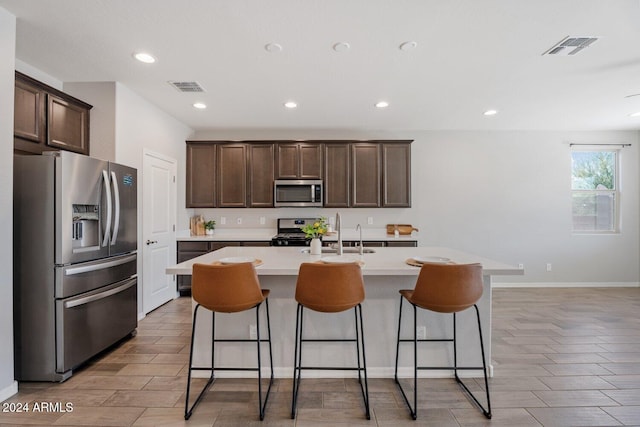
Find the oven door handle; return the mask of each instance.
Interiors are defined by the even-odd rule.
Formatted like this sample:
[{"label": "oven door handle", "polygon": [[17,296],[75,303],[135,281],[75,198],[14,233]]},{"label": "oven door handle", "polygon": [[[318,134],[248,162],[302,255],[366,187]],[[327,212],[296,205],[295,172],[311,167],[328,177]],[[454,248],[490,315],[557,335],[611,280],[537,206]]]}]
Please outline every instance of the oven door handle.
[{"label": "oven door handle", "polygon": [[121,292],[131,287],[136,285],[137,281],[137,277],[129,280],[123,284],[117,287],[110,289],[106,291],[85,297],[78,298],[64,303],[64,308],[66,309],[75,307],[97,301],[103,299]]}]

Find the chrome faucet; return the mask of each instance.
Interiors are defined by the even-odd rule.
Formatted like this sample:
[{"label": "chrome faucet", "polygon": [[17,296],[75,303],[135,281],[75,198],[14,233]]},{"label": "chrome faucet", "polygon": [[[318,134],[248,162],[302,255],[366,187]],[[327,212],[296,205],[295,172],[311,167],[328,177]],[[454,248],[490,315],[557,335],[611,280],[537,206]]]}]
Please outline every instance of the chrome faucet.
[{"label": "chrome faucet", "polygon": [[342,255],[343,253],[343,247],[341,233],[341,221],[339,212],[336,213],[335,222],[335,227],[337,234],[337,245],[336,247],[337,255]]},{"label": "chrome faucet", "polygon": [[362,228],[360,224],[357,224],[356,229],[356,231],[359,231],[359,254],[362,255],[363,255],[364,251],[363,250],[362,231]]}]

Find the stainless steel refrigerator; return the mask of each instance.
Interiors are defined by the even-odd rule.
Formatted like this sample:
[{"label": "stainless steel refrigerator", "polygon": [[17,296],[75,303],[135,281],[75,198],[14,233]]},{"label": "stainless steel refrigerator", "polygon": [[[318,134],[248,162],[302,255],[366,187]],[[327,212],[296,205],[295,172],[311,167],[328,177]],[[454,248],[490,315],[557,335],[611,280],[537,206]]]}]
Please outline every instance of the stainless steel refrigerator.
[{"label": "stainless steel refrigerator", "polygon": [[135,331],[137,324],[137,171],[133,168],[65,151],[36,156],[14,156],[14,310],[15,376],[18,381],[63,381],[71,376],[74,369],[93,356]]}]

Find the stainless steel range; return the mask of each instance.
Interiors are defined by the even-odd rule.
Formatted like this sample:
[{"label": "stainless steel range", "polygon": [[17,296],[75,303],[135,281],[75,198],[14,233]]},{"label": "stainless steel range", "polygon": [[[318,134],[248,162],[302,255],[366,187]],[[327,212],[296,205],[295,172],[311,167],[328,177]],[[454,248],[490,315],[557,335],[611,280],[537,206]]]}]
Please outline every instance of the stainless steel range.
[{"label": "stainless steel range", "polygon": [[305,237],[305,233],[301,230],[305,225],[314,223],[320,219],[318,218],[279,218],[278,223],[277,234],[272,238],[271,243],[272,246],[309,246],[310,240]]}]

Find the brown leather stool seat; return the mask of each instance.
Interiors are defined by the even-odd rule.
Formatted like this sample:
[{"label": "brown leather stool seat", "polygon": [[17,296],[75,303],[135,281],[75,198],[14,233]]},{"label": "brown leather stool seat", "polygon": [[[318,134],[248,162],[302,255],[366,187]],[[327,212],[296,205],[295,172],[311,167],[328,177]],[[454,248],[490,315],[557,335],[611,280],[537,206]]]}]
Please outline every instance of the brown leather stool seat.
[{"label": "brown leather stool seat", "polygon": [[[476,302],[481,298],[483,291],[482,265],[478,264],[423,264],[418,277],[415,288],[411,290],[400,290],[400,306],[396,355],[395,380],[401,391],[413,419],[417,419],[417,370],[438,369],[453,370],[456,381],[471,397],[487,418],[491,419],[491,407],[483,340],[479,312]],[[457,358],[456,325],[456,313],[465,310],[474,306],[478,327],[482,359],[482,366],[472,367],[458,367]],[[417,339],[417,307],[439,313],[453,313],[453,339]],[[417,366],[417,342],[453,342],[453,366],[447,367]],[[400,346],[400,342],[414,342],[414,397],[413,408],[398,379],[398,363]],[[458,370],[479,370],[483,370],[486,393],[487,407],[486,410],[458,376]],[[401,339],[402,311],[403,298],[414,307],[413,339]]]},{"label": "brown leather stool seat", "polygon": [[[195,407],[199,403],[205,392],[214,381],[214,370],[237,371],[258,371],[258,404],[260,420],[264,419],[265,410],[274,377],[268,302],[269,290],[261,289],[255,269],[252,263],[241,263],[226,265],[194,264],[192,275],[192,296],[197,305],[194,309],[185,408],[185,419],[189,419]],[[235,313],[244,311],[256,308],[256,321],[257,339],[215,339],[215,313]],[[216,342],[255,342],[257,346],[257,368],[244,368],[214,367],[214,351]],[[195,337],[197,314],[200,307],[204,307],[212,312],[212,330],[211,367],[193,367],[193,350]],[[209,379],[191,407],[189,409],[189,400],[192,370],[203,370],[212,372]],[[262,399],[261,342],[267,342],[269,349],[270,371],[270,380],[263,404]],[[265,303],[267,334],[267,339],[260,339],[260,328],[259,309],[263,302]]]},{"label": "brown leather stool seat", "polygon": [[[291,418],[295,418],[297,400],[302,370],[356,370],[364,401],[366,418],[370,419],[369,403],[361,303],[365,297],[364,285],[361,269],[357,263],[339,264],[303,263],[300,267],[296,287],[295,299],[298,303],[297,309],[292,403]],[[304,307],[320,313],[336,313],[354,309],[356,335],[355,339],[309,339],[303,338],[303,311]],[[302,366],[302,342],[356,342],[357,351],[358,367],[334,367]]]}]

